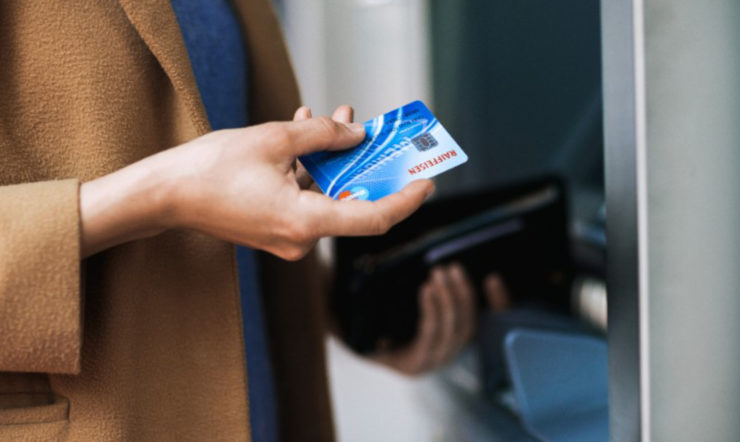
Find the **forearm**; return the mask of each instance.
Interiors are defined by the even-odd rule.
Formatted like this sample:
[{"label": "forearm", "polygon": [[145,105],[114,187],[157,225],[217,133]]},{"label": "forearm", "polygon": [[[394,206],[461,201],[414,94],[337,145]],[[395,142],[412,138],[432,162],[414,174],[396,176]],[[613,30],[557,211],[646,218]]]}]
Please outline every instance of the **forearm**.
[{"label": "forearm", "polygon": [[80,191],[80,256],[84,258],[122,243],[155,235],[170,227],[172,220],[172,187],[166,174],[158,172],[155,162],[150,158],[95,180],[82,184]]}]

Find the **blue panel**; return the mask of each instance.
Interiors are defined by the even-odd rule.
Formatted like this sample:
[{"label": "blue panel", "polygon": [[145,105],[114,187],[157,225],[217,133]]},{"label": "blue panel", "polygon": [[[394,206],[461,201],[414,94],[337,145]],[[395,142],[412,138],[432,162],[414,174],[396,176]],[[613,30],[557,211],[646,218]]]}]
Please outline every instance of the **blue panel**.
[{"label": "blue panel", "polygon": [[518,406],[525,426],[537,437],[548,442],[596,442],[609,440],[608,421],[608,397],[607,346],[604,340],[585,335],[519,329],[508,333],[505,343],[505,356]]}]

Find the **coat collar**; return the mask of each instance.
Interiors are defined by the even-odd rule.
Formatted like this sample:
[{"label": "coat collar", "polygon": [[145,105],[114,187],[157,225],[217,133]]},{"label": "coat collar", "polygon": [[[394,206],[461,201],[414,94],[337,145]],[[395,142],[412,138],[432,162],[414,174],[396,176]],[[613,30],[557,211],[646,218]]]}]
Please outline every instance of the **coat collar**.
[{"label": "coat collar", "polygon": [[119,0],[120,4],[133,26],[161,66],[172,83],[176,93],[183,99],[189,115],[201,135],[211,130],[210,126],[198,88],[190,61],[176,16],[169,0]]}]

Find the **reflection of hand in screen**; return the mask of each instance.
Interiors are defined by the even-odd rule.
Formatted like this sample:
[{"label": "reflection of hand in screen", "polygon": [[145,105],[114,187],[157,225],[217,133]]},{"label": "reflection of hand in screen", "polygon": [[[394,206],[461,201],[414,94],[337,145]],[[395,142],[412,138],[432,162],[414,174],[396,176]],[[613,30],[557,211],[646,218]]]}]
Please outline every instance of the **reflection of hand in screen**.
[{"label": "reflection of hand in screen", "polygon": [[[427,281],[419,289],[420,316],[416,335],[410,344],[402,349],[379,352],[373,359],[402,373],[410,375],[419,375],[435,369],[452,360],[467,343],[475,332],[476,320],[476,291],[462,266],[457,263],[447,266],[437,266],[433,268]],[[491,310],[495,312],[502,311],[508,308],[510,298],[504,283],[498,275],[490,275],[485,278],[483,286],[485,298]]]}]

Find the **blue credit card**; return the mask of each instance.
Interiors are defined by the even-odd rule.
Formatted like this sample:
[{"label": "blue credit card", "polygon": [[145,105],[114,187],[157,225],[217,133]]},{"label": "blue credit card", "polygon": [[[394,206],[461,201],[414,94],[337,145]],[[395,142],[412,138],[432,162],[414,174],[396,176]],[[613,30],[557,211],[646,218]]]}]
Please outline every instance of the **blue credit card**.
[{"label": "blue credit card", "polygon": [[327,152],[321,151],[300,157],[301,162],[324,193],[335,199],[356,199],[373,201],[398,191],[411,181],[423,178],[430,178],[466,162],[468,158],[460,147],[421,101],[415,101],[402,107],[365,122],[366,136],[362,143],[348,150]]}]

